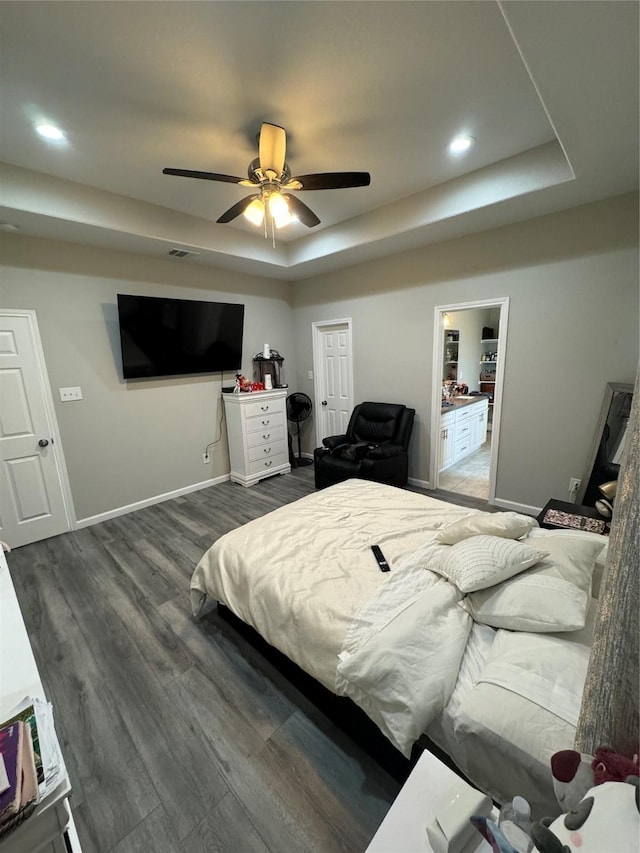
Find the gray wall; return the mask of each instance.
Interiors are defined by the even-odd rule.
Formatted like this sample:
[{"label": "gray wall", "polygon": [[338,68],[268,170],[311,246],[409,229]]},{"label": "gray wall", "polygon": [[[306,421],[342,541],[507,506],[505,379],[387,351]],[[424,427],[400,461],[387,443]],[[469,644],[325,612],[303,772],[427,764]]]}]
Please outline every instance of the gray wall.
[{"label": "gray wall", "polygon": [[[634,194],[386,258],[294,284],[135,255],[7,234],[0,236],[2,256],[0,306],[36,309],[77,515],[80,520],[226,475],[229,469],[224,426],[210,466],[202,463],[203,448],[218,435],[221,377],[191,377],[128,383],[122,379],[115,302],[116,292],[244,302],[246,307],[243,371],[249,376],[252,357],[267,341],[285,357],[285,378],[291,389],[313,394],[311,323],[352,316],[356,399],[404,401],[418,410],[411,451],[410,476],[428,483],[433,333],[433,308],[437,305],[507,296],[511,297],[497,496],[500,500],[539,508],[550,496],[565,497],[569,477],[583,474],[607,381],[633,381],[638,363],[638,196]],[[61,404],[58,387],[81,385],[85,400]],[[305,450],[314,448],[313,424],[304,431]]]},{"label": "gray wall", "polygon": [[[411,447],[410,477],[426,482],[430,480],[429,460],[434,306],[509,296],[510,306],[501,435],[496,488],[497,500],[541,508],[550,497],[566,498],[569,477],[583,475],[607,381],[633,381],[638,363],[638,195],[634,193],[518,224],[377,260],[297,283],[294,293],[294,317],[299,388],[313,396],[313,382],[307,379],[307,371],[313,368],[311,323],[350,316],[353,320],[355,400],[403,401],[418,411]],[[314,429],[306,430],[307,452],[314,444]]]},{"label": "gray wall", "polygon": [[[76,517],[83,519],[228,474],[229,466],[224,422],[221,442],[209,451],[213,462],[204,466],[202,456],[205,446],[219,435],[221,408],[221,375],[124,382],[122,373],[116,305],[117,292],[245,303],[243,373],[252,376],[252,358],[267,342],[285,357],[285,375],[296,375],[290,284],[251,276],[193,266],[189,261],[157,260],[130,254],[5,234],[0,241],[2,255],[0,307],[36,310],[69,476]],[[61,403],[57,388],[80,385],[83,390],[83,401]],[[224,384],[233,384],[234,374],[224,374]]]}]

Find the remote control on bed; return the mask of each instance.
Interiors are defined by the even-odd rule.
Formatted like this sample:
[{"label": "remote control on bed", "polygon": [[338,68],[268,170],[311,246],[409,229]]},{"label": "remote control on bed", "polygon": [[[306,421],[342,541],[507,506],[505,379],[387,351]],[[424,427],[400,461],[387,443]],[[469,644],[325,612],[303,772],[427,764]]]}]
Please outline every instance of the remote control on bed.
[{"label": "remote control on bed", "polygon": [[371,548],[380,568],[381,572],[390,572],[390,567],[378,545],[372,545]]}]

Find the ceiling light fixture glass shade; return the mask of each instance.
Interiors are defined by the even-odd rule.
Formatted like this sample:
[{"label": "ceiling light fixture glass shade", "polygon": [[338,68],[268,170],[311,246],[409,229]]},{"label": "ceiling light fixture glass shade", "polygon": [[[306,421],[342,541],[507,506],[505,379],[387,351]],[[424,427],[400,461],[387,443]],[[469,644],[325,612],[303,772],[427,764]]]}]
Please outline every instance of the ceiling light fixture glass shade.
[{"label": "ceiling light fixture glass shade", "polygon": [[263,222],[265,209],[262,199],[255,198],[248,206],[243,214],[247,220],[257,227],[261,226]]},{"label": "ceiling light fixture glass shade", "polygon": [[286,200],[280,193],[274,192],[270,194],[268,201],[270,214],[277,228],[281,228],[291,223],[292,219]]}]

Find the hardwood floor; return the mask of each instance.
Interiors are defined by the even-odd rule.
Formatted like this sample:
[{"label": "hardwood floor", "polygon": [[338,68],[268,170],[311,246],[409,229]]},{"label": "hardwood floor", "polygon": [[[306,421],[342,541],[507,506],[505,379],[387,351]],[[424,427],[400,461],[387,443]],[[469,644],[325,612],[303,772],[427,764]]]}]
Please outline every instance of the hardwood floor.
[{"label": "hardwood floor", "polygon": [[8,554],[8,562],[47,695],[53,703],[57,729],[73,787],[72,808],[84,853],[287,853],[364,851],[401,785],[350,740],[278,670],[214,612],[197,624],[191,617],[188,589],[194,566],[212,542],[226,531],[313,491],[313,468],[300,468],[285,477],[274,477],[248,489],[228,482],[71,533],[23,547]]}]

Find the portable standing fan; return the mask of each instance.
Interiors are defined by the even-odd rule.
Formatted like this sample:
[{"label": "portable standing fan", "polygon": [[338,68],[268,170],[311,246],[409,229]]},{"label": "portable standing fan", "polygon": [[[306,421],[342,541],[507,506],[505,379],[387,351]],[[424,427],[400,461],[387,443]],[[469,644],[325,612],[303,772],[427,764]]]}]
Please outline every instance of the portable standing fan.
[{"label": "portable standing fan", "polygon": [[311,460],[302,457],[301,450],[301,424],[309,418],[312,410],[312,404],[311,400],[307,394],[300,392],[294,392],[286,399],[286,408],[288,420],[296,424],[298,445],[298,451],[297,464],[301,467],[313,464]]}]

